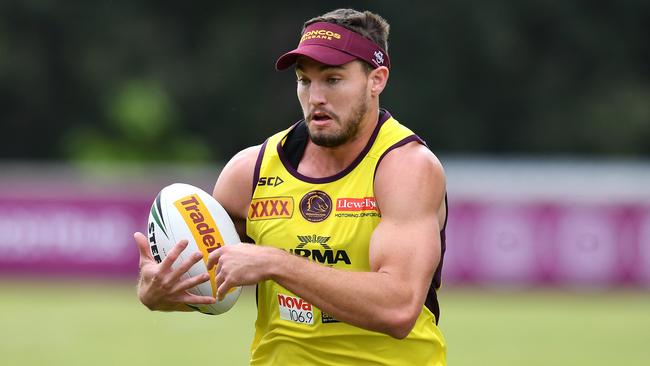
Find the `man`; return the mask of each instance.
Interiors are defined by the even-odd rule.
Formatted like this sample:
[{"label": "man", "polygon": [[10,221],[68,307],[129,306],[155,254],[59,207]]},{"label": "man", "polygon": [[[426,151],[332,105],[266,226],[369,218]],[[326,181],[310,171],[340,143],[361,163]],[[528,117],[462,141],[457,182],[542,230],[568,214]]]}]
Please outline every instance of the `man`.
[{"label": "man", "polygon": [[[437,326],[439,314],[435,288],[439,286],[447,211],[444,173],[440,163],[419,138],[379,107],[379,97],[388,80],[390,63],[387,51],[388,23],[376,14],[341,8],[306,22],[298,47],[280,57],[275,66],[280,70],[295,64],[298,97],[305,119],[268,139],[264,144],[243,150],[225,166],[216,183],[213,194],[233,218],[242,237],[249,237],[256,245],[225,246],[209,254],[208,267],[217,266],[218,299],[234,286],[257,284],[258,315],[251,353],[252,365],[445,365],[445,342]],[[170,267],[187,243],[182,240],[160,265],[151,260],[145,236],[135,233],[141,256],[140,300],[152,310],[191,310],[184,303],[213,303],[214,298],[191,295],[185,290],[207,280],[207,275],[183,280],[178,278],[202,257],[198,255],[180,264],[175,271]]]}]

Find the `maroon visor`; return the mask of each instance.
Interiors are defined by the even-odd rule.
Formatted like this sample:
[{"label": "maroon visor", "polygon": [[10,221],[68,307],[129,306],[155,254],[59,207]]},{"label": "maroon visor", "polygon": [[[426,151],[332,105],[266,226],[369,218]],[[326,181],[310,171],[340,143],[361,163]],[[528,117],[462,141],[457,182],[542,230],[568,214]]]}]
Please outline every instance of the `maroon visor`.
[{"label": "maroon visor", "polygon": [[294,64],[298,56],[306,56],[326,65],[339,66],[357,59],[363,60],[375,68],[382,66],[390,67],[390,61],[387,53],[375,43],[359,34],[341,26],[326,22],[318,22],[308,26],[302,35],[297,48],[281,56],[276,63],[276,70],[284,70]]}]

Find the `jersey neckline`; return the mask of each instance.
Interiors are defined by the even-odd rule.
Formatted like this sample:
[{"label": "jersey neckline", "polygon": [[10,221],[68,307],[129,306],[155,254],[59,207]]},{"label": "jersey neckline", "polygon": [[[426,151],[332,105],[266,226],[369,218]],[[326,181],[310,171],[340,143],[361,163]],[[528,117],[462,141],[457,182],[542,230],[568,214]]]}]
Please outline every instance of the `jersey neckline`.
[{"label": "jersey neckline", "polygon": [[[297,167],[295,168],[290,164],[283,148],[283,138],[277,143],[277,152],[281,162],[284,167],[291,175],[297,179],[308,183],[317,184],[331,183],[342,178],[351,172],[355,168],[356,168],[365,157],[374,143],[383,124],[392,117],[388,111],[384,109],[380,109],[377,123],[366,145],[356,158],[352,162],[352,163],[340,172],[330,176],[318,178],[309,177],[302,174],[297,171]],[[292,126],[291,130],[305,120],[301,120]]]}]

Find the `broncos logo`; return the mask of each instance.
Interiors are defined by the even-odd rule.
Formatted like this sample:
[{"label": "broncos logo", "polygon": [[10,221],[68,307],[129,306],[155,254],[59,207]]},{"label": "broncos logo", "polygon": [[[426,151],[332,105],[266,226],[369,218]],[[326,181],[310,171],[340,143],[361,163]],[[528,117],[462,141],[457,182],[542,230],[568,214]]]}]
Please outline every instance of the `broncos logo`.
[{"label": "broncos logo", "polygon": [[312,212],[325,213],[329,208],[326,202],[322,197],[314,195],[314,196],[309,197],[307,201],[307,211]]},{"label": "broncos logo", "polygon": [[300,206],[300,210],[303,217],[310,222],[319,222],[325,220],[331,212],[332,208],[332,200],[324,191],[310,191],[301,199]]}]

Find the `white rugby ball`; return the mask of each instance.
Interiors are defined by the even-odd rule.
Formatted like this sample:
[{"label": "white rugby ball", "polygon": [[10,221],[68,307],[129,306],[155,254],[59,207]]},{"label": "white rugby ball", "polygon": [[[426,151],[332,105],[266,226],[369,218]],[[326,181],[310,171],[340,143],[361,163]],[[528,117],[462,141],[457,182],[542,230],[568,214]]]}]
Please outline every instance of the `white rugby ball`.
[{"label": "white rugby ball", "polygon": [[[206,265],[209,253],[224,245],[235,245],[241,242],[231,219],[225,210],[211,195],[200,189],[188,184],[176,183],[163,188],[159,193],[153,203],[150,212],[148,222],[148,236],[151,253],[156,261],[160,263],[175,244],[184,239],[188,240],[189,244],[172,266],[176,267],[195,252],[200,252],[203,256],[203,261],[197,262],[181,277],[184,279],[208,272],[211,279],[192,288],[188,292],[198,295],[216,297],[215,272],[214,268],[208,271]],[[241,292],[241,287],[231,288],[223,300],[210,305],[192,304],[187,305],[203,313],[216,315],[228,311],[236,302]]]}]

